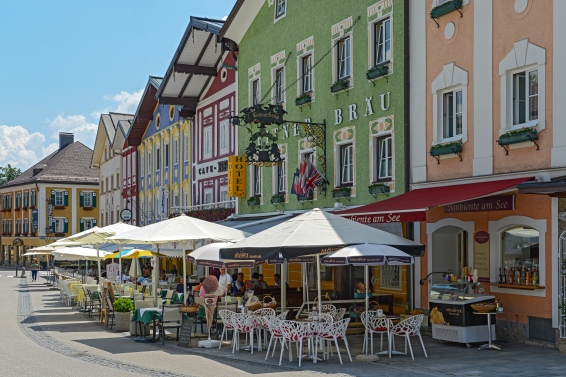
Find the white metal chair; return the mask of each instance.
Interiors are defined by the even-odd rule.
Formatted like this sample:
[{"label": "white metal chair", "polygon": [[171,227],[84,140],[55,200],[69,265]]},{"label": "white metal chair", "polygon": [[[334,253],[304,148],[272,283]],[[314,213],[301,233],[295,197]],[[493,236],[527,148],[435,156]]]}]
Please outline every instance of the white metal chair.
[{"label": "white metal chair", "polygon": [[[285,342],[289,343],[289,351],[290,361],[292,361],[291,343],[296,343],[298,346],[298,351],[299,367],[301,366],[302,354],[303,342],[308,340],[312,338],[313,331],[312,328],[312,324],[308,322],[288,321],[282,321],[280,327]],[[282,347],[280,355],[280,360],[279,365],[281,365],[284,347]]]},{"label": "white metal chair", "polygon": [[254,311],[253,314],[263,316],[275,316],[275,310],[271,308],[261,308]]},{"label": "white metal chair", "polygon": [[[383,335],[386,334],[387,336],[388,347],[390,344],[390,336],[391,320],[383,316],[378,316],[378,311],[366,311],[361,314],[361,320],[368,332],[369,337],[371,337],[371,354],[375,353],[374,352],[373,341],[373,333],[380,334],[381,338],[380,345],[380,351],[383,351]],[[368,337],[365,337],[364,342],[363,350],[365,350],[368,345]]]},{"label": "white metal chair", "polygon": [[405,338],[405,354],[407,354],[407,345],[408,343],[411,354],[412,359],[414,360],[413,350],[410,341],[410,336],[418,336],[420,340],[425,356],[428,357],[420,332],[421,325],[424,315],[422,314],[411,316],[392,327],[390,331],[391,336],[390,341],[389,354],[391,358],[391,351],[394,346],[394,337],[397,336]]},{"label": "white metal chair", "polygon": [[286,320],[287,316],[289,312],[289,310],[286,310],[280,313],[281,314],[276,315],[277,318],[281,320]]},{"label": "white metal chair", "polygon": [[265,320],[267,324],[269,331],[271,335],[267,350],[265,361],[268,358],[272,343],[273,343],[273,347],[272,356],[273,358],[277,343],[278,341],[284,349],[284,338],[282,334],[281,327],[280,329],[282,320],[277,317],[266,317]]},{"label": "white metal chair", "polygon": [[336,312],[336,310],[337,310],[335,306],[331,304],[323,304],[321,308],[321,312],[326,313],[332,312]]},{"label": "white metal chair", "polygon": [[256,327],[255,317],[247,314],[239,313],[234,313],[232,316],[232,323],[234,327],[233,344],[233,349],[232,353],[234,353],[237,348],[239,351],[239,338],[240,334],[249,334],[250,336],[251,354],[253,354],[253,333]]},{"label": "white metal chair", "polygon": [[337,309],[332,315],[333,317],[333,321],[336,322],[340,321],[344,319],[345,311],[346,313],[346,308],[339,308],[341,309]]},{"label": "white metal chair", "polygon": [[[322,322],[330,322],[330,323],[334,322],[332,315],[328,313],[320,313],[318,314],[319,318],[319,321]],[[312,312],[310,312],[308,318],[308,319],[312,320],[313,319],[313,315]]]},{"label": "white metal chair", "polygon": [[232,318],[234,313],[235,315],[235,312],[228,310],[219,310],[218,313],[222,321],[223,327],[223,328],[220,339],[219,349],[220,349],[222,344],[222,340],[224,339],[224,335],[226,334],[226,341],[228,341],[228,332],[230,331],[234,331],[234,326],[232,323]]},{"label": "white metal chair", "polygon": [[[338,340],[343,340],[350,360],[352,363],[352,360],[346,336],[346,333],[350,319],[349,317],[338,322],[332,323],[333,322],[320,323],[318,327],[317,334],[317,340],[328,341],[334,341],[339,358],[341,364],[342,364],[342,360],[338,344]],[[318,351],[317,347],[315,347],[315,359]]]}]

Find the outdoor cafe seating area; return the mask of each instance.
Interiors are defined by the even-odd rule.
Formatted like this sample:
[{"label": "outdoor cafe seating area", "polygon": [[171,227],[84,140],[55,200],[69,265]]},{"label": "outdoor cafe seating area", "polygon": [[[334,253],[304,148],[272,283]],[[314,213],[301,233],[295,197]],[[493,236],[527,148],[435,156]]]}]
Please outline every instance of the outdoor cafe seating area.
[{"label": "outdoor cafe seating area", "polygon": [[[392,247],[351,242],[353,246],[342,249],[352,254],[342,257],[337,254],[316,255],[315,266],[359,265],[364,267],[366,284],[356,284],[358,302],[349,300],[331,300],[327,291],[322,291],[319,277],[316,287],[289,288],[284,277],[280,288],[246,289],[245,293],[229,294],[213,275],[208,275],[198,291],[185,284],[178,284],[178,278],[169,276],[157,285],[150,282],[159,280],[155,272],[151,279],[128,282],[103,278],[100,273],[103,259],[119,257],[122,272],[122,258],[128,258],[128,253],[121,252],[113,254],[96,249],[79,250],[57,249],[52,253],[59,258],[97,260],[100,278],[72,273],[65,269],[53,268],[53,288],[59,289],[61,302],[100,322],[103,329],[122,332],[132,337],[132,341],[169,343],[184,347],[216,348],[232,354],[252,355],[260,353],[265,360],[274,359],[280,366],[284,363],[296,363],[300,366],[307,362],[333,361],[341,363],[354,361],[349,341],[362,345],[362,354],[353,356],[371,358],[380,355],[390,357],[400,354],[415,356],[414,346],[419,344],[410,338],[419,338],[424,356],[428,358],[420,332],[424,314],[406,315],[394,315],[391,295],[372,295],[369,282],[369,266],[387,264],[412,264],[412,256]],[[212,243],[200,249],[201,253],[191,252],[189,242],[185,241],[179,254],[182,261],[183,276],[187,277],[187,264],[216,267],[220,265],[232,268],[257,264],[257,260],[235,260],[229,249],[234,245],[250,241],[262,233],[251,236],[231,229],[234,243]],[[143,237],[136,234],[140,229],[130,226],[122,232],[100,229],[97,242],[108,242],[114,239],[135,243],[144,241],[156,245],[156,251],[145,251],[158,267],[160,243],[152,239],[152,226],[160,226],[160,238],[170,220],[144,227]],[[189,228],[185,240],[204,239],[227,241],[226,229],[210,222],[210,233],[191,236]],[[285,256],[285,249],[278,249],[278,256],[283,259],[282,272],[286,269],[293,255]],[[351,255],[369,252],[377,256],[365,256],[363,264]],[[183,236],[177,234],[169,236],[168,242],[183,242]],[[335,216],[315,213],[329,223]],[[135,273],[137,259],[131,259],[130,272]],[[305,245],[305,255],[312,254],[313,245]],[[78,235],[70,237],[69,242],[80,242],[82,237]],[[207,282],[214,282],[214,290],[208,290]],[[179,221],[194,221],[184,215]],[[389,235],[376,234],[386,240]],[[360,234],[359,228],[349,234]],[[362,238],[372,240],[369,233]],[[96,239],[91,233],[84,236]],[[374,338],[380,342],[374,346]],[[351,221],[339,218],[340,222]],[[407,246],[414,247],[408,240]]]}]

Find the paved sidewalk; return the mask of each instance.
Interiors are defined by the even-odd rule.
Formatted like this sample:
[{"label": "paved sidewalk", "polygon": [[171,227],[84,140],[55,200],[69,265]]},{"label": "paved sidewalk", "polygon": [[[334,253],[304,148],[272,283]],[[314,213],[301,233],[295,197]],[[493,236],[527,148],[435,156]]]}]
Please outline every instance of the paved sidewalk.
[{"label": "paved sidewalk", "polygon": [[[336,353],[332,359],[315,364],[305,360],[299,370],[296,360],[293,364],[288,361],[288,352],[284,354],[282,366],[278,367],[279,357],[265,359],[265,351],[252,354],[242,351],[232,355],[230,344],[226,343],[221,349],[178,348],[175,341],[166,341],[166,345],[134,343],[129,334],[121,334],[109,330],[87,316],[63,305],[59,299],[59,292],[48,289],[43,283],[23,283],[18,292],[20,305],[20,328],[32,339],[41,345],[69,357],[127,372],[149,375],[186,375],[205,376],[263,374],[279,373],[288,376],[303,376],[317,374],[365,376],[373,375],[388,376],[411,375],[415,376],[448,375],[456,376],[495,375],[531,376],[536,375],[559,376],[565,375],[566,356],[553,349],[536,347],[519,344],[498,343],[504,347],[502,352],[490,350],[478,351],[476,347],[468,348],[464,345],[441,343],[428,337],[424,337],[428,358],[424,357],[418,338],[413,340],[414,361],[408,356],[395,356],[391,359],[384,357],[374,363],[350,362],[346,353],[342,352],[344,364],[340,365]],[[349,340],[353,357],[361,353],[362,336],[350,335]],[[374,347],[379,348],[379,337],[374,340]],[[26,317],[26,310],[30,311]]]}]

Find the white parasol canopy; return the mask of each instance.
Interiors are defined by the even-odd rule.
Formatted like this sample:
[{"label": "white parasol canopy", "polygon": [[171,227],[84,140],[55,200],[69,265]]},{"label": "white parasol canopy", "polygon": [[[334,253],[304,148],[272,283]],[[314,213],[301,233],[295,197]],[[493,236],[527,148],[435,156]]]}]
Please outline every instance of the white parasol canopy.
[{"label": "white parasol canopy", "polygon": [[223,264],[228,268],[245,268],[254,267],[255,262],[253,260],[243,261],[223,260],[220,256],[220,249],[231,244],[230,242],[219,242],[215,243],[211,243],[198,248],[187,255],[188,261],[198,266],[203,266],[220,268]]},{"label": "white parasol canopy", "polygon": [[84,247],[68,247],[68,248],[55,249],[52,253],[56,260],[99,260],[112,253],[102,251],[97,251],[96,249]]},{"label": "white parasol canopy", "polygon": [[133,259],[132,259],[128,275],[134,279],[135,279],[141,276],[142,275],[140,266],[139,259],[135,258]]},{"label": "white parasol canopy", "polygon": [[[244,239],[248,233],[228,227],[181,214],[182,215],[176,217],[119,234],[108,238],[107,240],[115,242],[136,243],[141,243],[159,245],[167,243],[180,243],[183,247],[183,276],[186,276],[186,259],[185,255],[188,248],[196,240],[209,240],[230,241],[234,242]],[[184,298],[187,299],[186,288],[186,283],[184,286]],[[156,297],[156,290],[157,284],[154,284],[154,297]],[[157,250],[159,253],[159,246]]]}]

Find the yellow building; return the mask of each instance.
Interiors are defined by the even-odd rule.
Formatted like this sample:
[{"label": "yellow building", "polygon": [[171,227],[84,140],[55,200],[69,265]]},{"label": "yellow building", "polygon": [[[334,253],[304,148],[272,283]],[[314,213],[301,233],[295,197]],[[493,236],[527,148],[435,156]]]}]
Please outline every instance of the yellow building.
[{"label": "yellow building", "polygon": [[99,214],[97,199],[99,195],[99,169],[90,167],[93,151],[79,142],[74,142],[74,134],[59,133],[59,149],[28,169],[15,179],[0,187],[2,231],[0,241],[0,261],[1,265],[29,264],[29,258],[20,257],[27,249],[48,244],[60,238],[68,236],[90,228],[96,225]]}]

